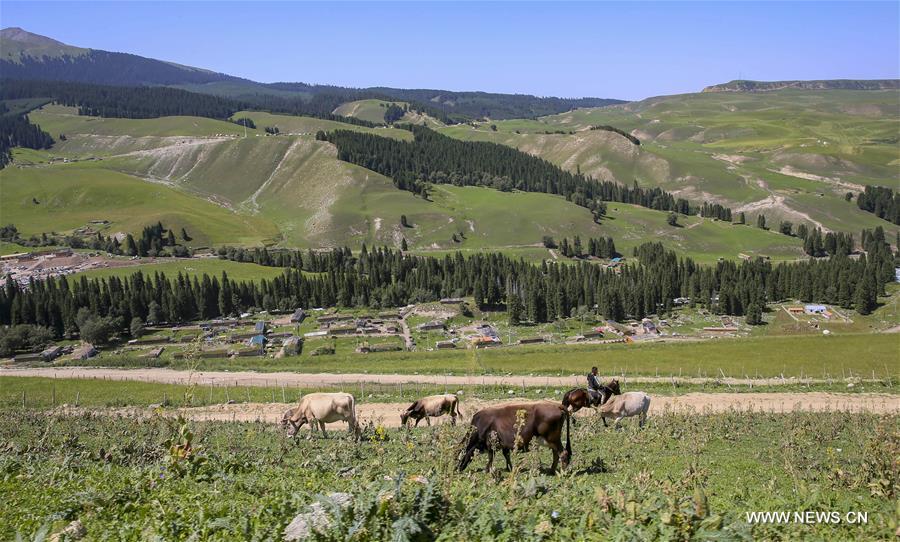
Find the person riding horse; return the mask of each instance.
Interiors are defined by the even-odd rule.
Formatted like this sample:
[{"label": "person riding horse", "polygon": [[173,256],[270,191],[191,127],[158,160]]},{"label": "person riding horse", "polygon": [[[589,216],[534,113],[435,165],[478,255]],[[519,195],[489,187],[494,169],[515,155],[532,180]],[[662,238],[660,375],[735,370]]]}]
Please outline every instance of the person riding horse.
[{"label": "person riding horse", "polygon": [[594,366],[591,371],[587,376],[587,389],[591,398],[592,405],[598,405],[603,403],[605,398],[603,391],[604,387],[600,382],[598,375],[598,367]]},{"label": "person riding horse", "polygon": [[[576,388],[572,389],[565,393],[562,400],[563,407],[573,413],[585,407],[598,407],[606,403],[612,396],[621,394],[620,386],[617,379],[613,379],[605,384],[598,384],[596,389]],[[596,371],[594,370],[588,377],[590,386],[592,380],[596,380]]]}]

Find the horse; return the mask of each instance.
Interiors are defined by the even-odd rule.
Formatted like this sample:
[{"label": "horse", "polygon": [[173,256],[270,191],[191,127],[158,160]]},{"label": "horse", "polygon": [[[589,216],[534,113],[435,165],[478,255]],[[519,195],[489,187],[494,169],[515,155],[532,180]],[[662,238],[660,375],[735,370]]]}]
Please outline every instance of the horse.
[{"label": "horse", "polygon": [[[575,388],[567,392],[562,399],[562,404],[565,409],[571,413],[576,412],[582,408],[589,407],[595,408],[604,404],[614,395],[621,394],[619,382],[616,378],[606,384],[601,386],[599,390],[588,390],[584,388]],[[606,421],[604,417],[604,424],[606,427]]]}]

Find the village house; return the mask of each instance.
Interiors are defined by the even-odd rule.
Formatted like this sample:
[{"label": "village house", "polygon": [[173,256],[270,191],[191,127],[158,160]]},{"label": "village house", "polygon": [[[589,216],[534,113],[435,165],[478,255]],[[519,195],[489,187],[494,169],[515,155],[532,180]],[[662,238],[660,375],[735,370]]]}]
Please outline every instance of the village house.
[{"label": "village house", "polygon": [[825,315],[828,311],[825,305],[809,304],[804,306],[804,312],[808,315]]},{"label": "village house", "polygon": [[440,321],[432,321],[426,323],[420,324],[417,329],[421,331],[425,331],[444,330],[446,326],[444,322]]},{"label": "village house", "polygon": [[89,359],[95,356],[99,353],[97,349],[92,345],[86,343],[81,346],[75,349],[72,355],[72,359],[77,360],[84,360]]},{"label": "village house", "polygon": [[301,308],[297,308],[291,316],[290,321],[291,323],[298,324],[302,323],[306,317],[306,312]]},{"label": "village house", "polygon": [[52,346],[40,352],[40,357],[45,361],[49,362],[52,361],[61,355],[63,350],[61,346]]}]

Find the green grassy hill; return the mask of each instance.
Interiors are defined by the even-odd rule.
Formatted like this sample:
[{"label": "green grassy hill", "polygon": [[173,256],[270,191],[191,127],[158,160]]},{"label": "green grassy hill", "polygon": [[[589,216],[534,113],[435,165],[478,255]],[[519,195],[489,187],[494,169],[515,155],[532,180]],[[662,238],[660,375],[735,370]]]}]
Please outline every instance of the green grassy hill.
[{"label": "green grassy hill", "polygon": [[[491,248],[536,259],[553,257],[540,245],[542,237],[611,236],[624,254],[643,241],[659,240],[702,261],[762,254],[779,260],[801,257],[799,240],[763,230],[693,217],[679,217],[680,227],[668,226],[665,213],[629,205],[610,203],[608,218],[596,225],[587,211],[553,195],[531,193],[505,193],[485,188],[434,185],[430,202],[396,189],[387,177],[339,160],[332,144],[314,140],[317,130],[349,129],[409,140],[412,133],[392,128],[368,128],[319,119],[243,111],[234,116],[252,118],[258,129],[246,129],[230,122],[191,117],[168,117],[144,120],[87,118],[66,107],[47,106],[31,113],[31,118],[51,133],[67,135],[48,151],[17,150],[14,166],[0,172],[3,219],[28,234],[48,230],[67,231],[99,218],[113,221],[112,231],[137,231],[144,225],[161,219],[166,226],[186,227],[196,239],[195,244],[272,244],[289,247],[358,246],[362,243],[399,246],[404,237],[413,251],[439,254],[451,250],[473,251]],[[891,226],[833,194],[820,195],[823,182],[767,172],[767,189],[742,179],[763,164],[719,156],[737,151],[708,147],[713,143],[669,142],[662,129],[639,147],[614,132],[585,129],[601,121],[638,132],[647,104],[628,109],[583,110],[544,119],[495,122],[496,132],[488,125],[441,127],[440,131],[457,138],[500,142],[542,156],[569,169],[586,171],[604,179],[633,179],[679,191],[695,201],[705,200],[754,204],[774,193],[795,212],[805,209],[823,223],[843,225],[856,234],[862,227]],[[263,127],[278,126],[281,136],[266,136]],[[413,228],[400,227],[400,216],[406,214]],[[750,223],[756,211],[747,210]]]},{"label": "green grassy hill", "polygon": [[[900,108],[897,91],[783,90],[760,93],[705,93],[663,97],[603,108],[583,109],[534,120],[512,120],[442,128],[442,133],[462,139],[492,141],[512,146],[547,159],[567,169],[580,170],[597,178],[661,187],[692,200],[717,201],[753,215],[764,212],[772,223],[782,220],[853,232],[880,225],[894,229],[890,224],[860,210],[843,198],[848,191],[859,192],[868,184],[895,186],[900,182],[900,140],[897,136]],[[611,125],[636,135],[643,143],[638,147],[616,133],[589,129],[597,125]]]},{"label": "green grassy hill", "polygon": [[412,140],[412,135],[409,131],[386,127],[371,128],[333,121],[309,117],[284,115],[253,111],[243,111],[235,114],[234,118],[246,117],[252,119],[260,131],[267,126],[278,127],[282,134],[313,135],[320,130],[326,131],[333,130],[351,130],[404,140]]},{"label": "green grassy hill", "polygon": [[336,115],[353,117],[375,123],[384,123],[384,113],[386,108],[394,102],[388,102],[380,100],[369,99],[344,103],[332,112]]},{"label": "green grassy hill", "polygon": [[202,259],[181,259],[173,258],[169,261],[158,263],[148,263],[142,262],[139,266],[108,268],[85,271],[77,275],[90,278],[129,277],[139,270],[145,275],[151,275],[157,272],[163,273],[170,278],[174,278],[180,273],[184,276],[201,278],[204,274],[217,276],[221,276],[222,272],[226,272],[230,280],[239,281],[256,281],[262,279],[273,279],[283,274],[284,270],[280,268],[262,266],[251,263],[241,263],[214,258]]},{"label": "green grassy hill", "polygon": [[232,244],[259,244],[277,237],[278,232],[272,223],[263,217],[237,214],[206,200],[164,185],[147,182],[132,176],[96,167],[96,163],[76,164],[60,164],[29,168],[7,168],[0,172],[0,214],[4,223],[14,223],[24,236],[50,231],[65,232],[84,226],[93,219],[111,221],[110,232],[139,232],[143,226],[160,221],[173,229],[185,228],[194,239],[193,246]]},{"label": "green grassy hill", "polygon": [[[332,112],[336,115],[354,117],[376,123],[383,123],[385,110],[388,105],[393,104],[400,106],[408,105],[407,102],[397,101],[387,101],[372,99],[360,100],[344,103]],[[424,125],[434,128],[445,126],[442,122],[426,114],[413,111],[408,111],[398,122]]]}]

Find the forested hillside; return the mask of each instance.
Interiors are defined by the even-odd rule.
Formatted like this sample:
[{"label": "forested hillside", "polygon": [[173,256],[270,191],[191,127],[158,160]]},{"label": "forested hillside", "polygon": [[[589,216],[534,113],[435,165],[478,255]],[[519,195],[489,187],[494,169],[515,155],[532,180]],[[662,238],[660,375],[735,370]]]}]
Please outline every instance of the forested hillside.
[{"label": "forested hillside", "polygon": [[[441,133],[458,139],[501,143],[547,160],[569,171],[628,185],[636,181],[643,187],[659,187],[677,197],[718,203],[753,220],[762,214],[773,228],[783,221],[831,230],[856,232],[879,225],[874,216],[858,207],[853,198],[868,186],[892,187],[900,183],[896,165],[900,150],[897,129],[900,113],[898,90],[822,90],[785,89],[762,92],[713,92],[657,97],[618,106],[578,110],[533,120],[506,120],[435,128]],[[591,129],[598,126],[610,126],[640,140],[640,146],[615,132]]]},{"label": "forested hillside", "polygon": [[[383,174],[393,179],[398,188],[422,195],[427,198],[428,183],[451,184],[459,186],[487,186],[503,191],[517,190],[561,195],[576,205],[590,209],[598,220],[606,213],[604,201],[615,201],[636,204],[656,210],[677,211],[683,214],[695,214],[699,208],[658,189],[644,189],[638,186],[630,187],[610,182],[600,182],[580,174],[572,174],[544,160],[499,144],[461,141],[444,136],[424,126],[408,126],[415,138],[413,142],[400,141],[344,130],[317,133],[317,139],[336,144],[339,158]],[[717,206],[706,206],[707,215],[730,220],[730,210]]]},{"label": "forested hillside", "polygon": [[358,89],[328,85],[314,85],[303,83],[260,83],[234,76],[129,54],[74,47],[16,28],[0,30],[0,48],[6,52],[0,60],[0,71],[4,78],[24,80],[50,80],[122,86],[174,86],[195,92],[237,99],[263,109],[324,118],[343,103],[364,99],[396,100],[408,102],[412,108],[448,124],[475,118],[529,118],[568,111],[578,107],[595,107],[624,102],[620,100],[593,98],[569,99],[512,94],[375,87]]}]

